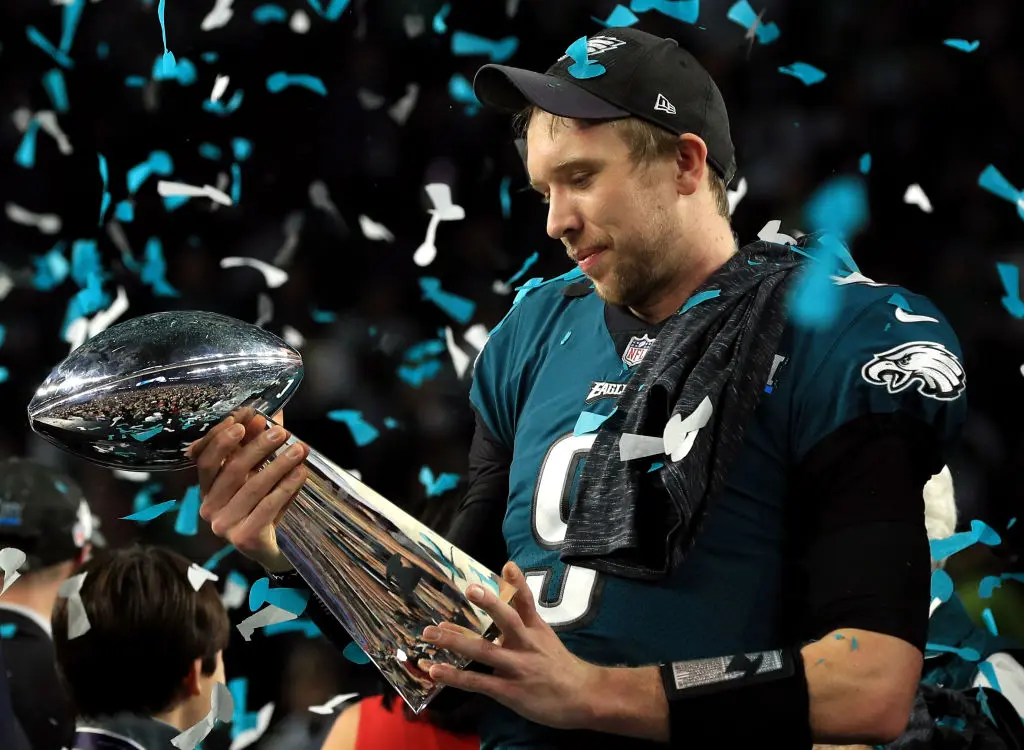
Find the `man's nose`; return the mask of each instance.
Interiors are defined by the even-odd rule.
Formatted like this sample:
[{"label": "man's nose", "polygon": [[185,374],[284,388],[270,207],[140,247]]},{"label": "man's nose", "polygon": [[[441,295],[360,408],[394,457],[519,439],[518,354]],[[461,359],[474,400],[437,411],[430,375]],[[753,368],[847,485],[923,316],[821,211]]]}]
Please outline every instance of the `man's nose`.
[{"label": "man's nose", "polygon": [[549,199],[547,226],[547,234],[554,239],[561,239],[569,235],[577,233],[582,229],[582,220],[576,207],[572,200],[552,193]]}]

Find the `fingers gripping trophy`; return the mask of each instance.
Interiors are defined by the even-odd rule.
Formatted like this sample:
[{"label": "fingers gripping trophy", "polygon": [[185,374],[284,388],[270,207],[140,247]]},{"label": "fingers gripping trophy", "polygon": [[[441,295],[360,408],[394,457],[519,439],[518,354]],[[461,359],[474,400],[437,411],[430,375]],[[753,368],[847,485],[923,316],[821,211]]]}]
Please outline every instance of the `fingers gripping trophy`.
[{"label": "fingers gripping trophy", "polygon": [[130,471],[196,470],[203,502],[200,513],[216,533],[272,573],[294,568],[415,712],[424,709],[441,688],[415,666],[422,656],[463,669],[468,661],[419,640],[424,627],[455,619],[482,638],[498,635],[490,616],[466,598],[466,589],[473,583],[488,585],[507,603],[516,589],[352,475],[284,430],[280,414],[303,380],[302,355],[276,336],[253,325],[209,312],[175,311],[140,316],[111,327],[84,343],[56,366],[35,393],[27,409],[32,429],[50,442],[94,464]]}]

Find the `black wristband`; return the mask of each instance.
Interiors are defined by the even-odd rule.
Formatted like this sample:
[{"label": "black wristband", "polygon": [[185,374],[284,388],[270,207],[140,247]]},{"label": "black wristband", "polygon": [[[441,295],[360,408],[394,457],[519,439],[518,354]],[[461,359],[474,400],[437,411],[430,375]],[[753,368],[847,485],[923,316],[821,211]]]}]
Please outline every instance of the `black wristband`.
[{"label": "black wristband", "polygon": [[737,747],[768,743],[791,750],[812,747],[809,713],[809,696],[803,660],[799,648],[794,648],[736,656],[661,664],[662,681],[669,703],[671,745],[682,747]]}]

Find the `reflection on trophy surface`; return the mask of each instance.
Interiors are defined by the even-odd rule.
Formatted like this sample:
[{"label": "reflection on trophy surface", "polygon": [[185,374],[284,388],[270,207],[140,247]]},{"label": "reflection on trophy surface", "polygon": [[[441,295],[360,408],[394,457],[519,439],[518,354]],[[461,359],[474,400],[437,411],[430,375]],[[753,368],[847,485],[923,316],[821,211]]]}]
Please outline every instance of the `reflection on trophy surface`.
[{"label": "reflection on trophy surface", "polygon": [[[304,376],[301,356],[279,338],[255,326],[214,313],[183,311],[144,315],[113,326],[77,348],[49,374],[27,407],[32,429],[55,444],[91,462],[110,467],[138,471],[176,470],[191,467],[184,449],[239,407],[250,407],[269,418],[288,402]],[[415,712],[421,711],[440,690],[416,665],[421,657],[463,668],[466,660],[418,641],[424,626],[450,620],[487,638],[494,634],[490,616],[467,600],[464,592],[471,583],[487,584],[507,602],[515,589],[433,531],[311,448],[306,460],[307,480],[277,525],[278,546],[308,584]],[[298,441],[293,435],[277,452]]]}]

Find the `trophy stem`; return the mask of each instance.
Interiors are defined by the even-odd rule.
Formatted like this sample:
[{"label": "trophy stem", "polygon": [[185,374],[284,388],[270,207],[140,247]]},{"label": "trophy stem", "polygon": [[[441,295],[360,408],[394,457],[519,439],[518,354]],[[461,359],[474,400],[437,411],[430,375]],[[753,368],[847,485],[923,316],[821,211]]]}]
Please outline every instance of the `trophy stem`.
[{"label": "trophy stem", "polygon": [[[507,601],[515,590],[403,510],[311,448],[305,461],[308,478],[279,520],[276,531],[279,549],[415,713],[423,710],[441,689],[417,665],[422,658],[463,668],[469,661],[418,639],[425,626],[453,621],[485,637],[491,637],[492,618],[467,600],[464,592],[470,583],[488,584]],[[274,454],[278,455],[297,441],[293,435]]]}]

